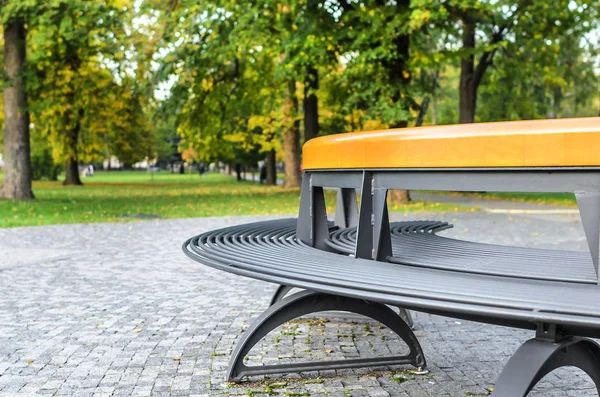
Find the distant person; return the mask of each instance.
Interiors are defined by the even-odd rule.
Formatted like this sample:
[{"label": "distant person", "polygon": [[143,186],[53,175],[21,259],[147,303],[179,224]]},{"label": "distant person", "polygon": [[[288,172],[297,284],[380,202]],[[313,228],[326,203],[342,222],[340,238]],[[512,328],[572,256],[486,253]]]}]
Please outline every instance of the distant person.
[{"label": "distant person", "polygon": [[83,176],[85,177],[89,177],[93,176],[93,171],[94,173],[93,167],[91,164],[89,165],[84,167],[83,170]]},{"label": "distant person", "polygon": [[206,172],[204,165],[205,164],[200,164],[199,168],[198,166],[199,175],[201,176],[205,176],[205,170]]}]

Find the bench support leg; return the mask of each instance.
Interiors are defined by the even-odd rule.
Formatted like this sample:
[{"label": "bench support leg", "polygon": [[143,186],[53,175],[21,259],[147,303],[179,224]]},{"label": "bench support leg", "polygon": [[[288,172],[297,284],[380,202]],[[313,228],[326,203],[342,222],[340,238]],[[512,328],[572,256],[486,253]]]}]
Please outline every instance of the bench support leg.
[{"label": "bench support leg", "polygon": [[600,192],[579,192],[575,192],[575,193],[580,213],[582,224],[585,232],[586,238],[598,279],[600,284],[599,262],[600,242]]},{"label": "bench support leg", "polygon": [[329,237],[329,226],[327,218],[326,206],[323,187],[319,186],[313,186],[311,183],[311,173],[304,172],[301,191],[299,214],[297,221],[297,229],[296,234],[299,240],[308,245],[326,251],[330,250],[325,242]]},{"label": "bench support leg", "polygon": [[277,289],[273,295],[270,302],[269,306],[272,306],[284,298],[293,288],[292,286],[283,285],[279,285]]},{"label": "bench support leg", "polygon": [[[272,297],[269,306],[273,305],[284,298],[293,288],[293,287],[285,285],[279,285]],[[413,328],[414,324],[412,317],[411,312],[403,308],[397,306],[398,314],[402,319],[409,327]]]},{"label": "bench support leg", "polygon": [[342,228],[355,227],[358,223],[358,209],[357,205],[356,192],[354,188],[341,188],[338,192],[336,200],[336,211],[334,224]]},{"label": "bench support leg", "polygon": [[[355,252],[355,257],[380,261],[387,261],[387,257],[393,255],[392,249],[389,216],[387,205],[387,189],[376,187],[373,173],[364,171],[363,176],[361,195],[361,202],[358,222]],[[399,308],[399,314],[411,328],[413,325],[412,317],[409,311],[403,308]]]},{"label": "bench support leg", "polygon": [[494,388],[493,397],[525,397],[543,377],[558,368],[565,366],[573,366],[581,369],[593,380],[600,395],[600,345],[590,339],[573,337],[556,342],[532,339],[524,343],[510,359],[503,370]]},{"label": "bench support leg", "polygon": [[[249,328],[245,331],[232,354],[228,370],[227,381],[238,381],[247,376],[320,370],[408,364],[421,368],[425,367],[426,363],[422,349],[415,335],[405,322],[391,309],[384,304],[369,302],[364,300],[308,291],[303,291],[282,299],[262,313]],[[409,348],[409,354],[402,356],[379,357],[275,365],[255,366],[249,367],[244,364],[244,358],[252,348],[266,335],[271,331],[286,322],[310,313],[333,310],[353,312],[369,317],[382,323],[402,338]]]}]

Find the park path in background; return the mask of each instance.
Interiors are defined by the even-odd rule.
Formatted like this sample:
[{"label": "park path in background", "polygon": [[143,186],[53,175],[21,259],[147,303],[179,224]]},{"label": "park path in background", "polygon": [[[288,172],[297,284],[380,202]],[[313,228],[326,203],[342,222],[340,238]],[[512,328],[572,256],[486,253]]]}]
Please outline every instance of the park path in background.
[{"label": "park path in background", "polygon": [[[265,390],[265,382],[247,383],[235,388],[225,383],[224,377],[231,350],[248,324],[266,307],[276,286],[208,268],[186,258],[180,248],[184,240],[206,230],[274,217],[271,216],[204,218],[107,224],[67,225],[0,229],[0,396],[60,395],[65,396],[221,396],[255,394]],[[463,397],[467,395],[487,395],[505,363],[523,341],[534,336],[532,332],[468,322],[416,312],[414,325],[430,366],[430,375],[412,377],[401,367],[382,367],[271,376],[272,389],[281,395],[340,396],[408,396]],[[334,319],[328,322],[302,321],[270,333],[250,356],[251,363],[270,363],[321,357],[351,357],[397,353],[404,347],[390,332],[370,323],[352,323]],[[393,213],[392,220],[438,219],[454,223],[455,227],[442,233],[447,236],[490,243],[581,250],[586,247],[578,215],[492,214],[481,212]],[[563,369],[546,377],[531,396],[594,396],[593,385],[580,371]]]},{"label": "park path in background", "polygon": [[464,207],[477,208],[489,213],[506,214],[560,214],[564,215],[569,214],[579,214],[578,209],[574,207],[565,206],[513,200],[491,199],[474,197],[466,195],[451,195],[411,191],[411,199],[416,200],[454,204]]}]

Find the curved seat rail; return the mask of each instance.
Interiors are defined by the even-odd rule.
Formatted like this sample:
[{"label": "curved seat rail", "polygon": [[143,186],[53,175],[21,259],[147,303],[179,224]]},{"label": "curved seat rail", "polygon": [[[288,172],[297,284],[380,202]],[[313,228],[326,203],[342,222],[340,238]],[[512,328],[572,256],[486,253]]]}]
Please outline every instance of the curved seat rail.
[{"label": "curved seat rail", "polygon": [[[453,226],[445,222],[425,221],[407,221],[390,223],[392,254],[384,259],[390,262],[405,265],[458,271],[463,272],[547,280],[574,282],[594,284],[597,282],[592,261],[588,253],[569,251],[507,246],[466,241],[441,236],[436,234]],[[357,227],[335,229],[326,242],[327,246],[336,252],[353,255],[355,250]]]},{"label": "curved seat rail", "polygon": [[456,272],[448,270],[408,266],[350,257],[310,247],[297,238],[295,230],[296,219],[286,219],[231,227],[205,233],[188,240],[183,247],[186,255],[203,264],[232,273],[280,284],[333,294],[370,300],[417,310],[487,323],[537,330],[538,324],[557,324],[565,334],[600,337],[600,289],[595,285]]}]

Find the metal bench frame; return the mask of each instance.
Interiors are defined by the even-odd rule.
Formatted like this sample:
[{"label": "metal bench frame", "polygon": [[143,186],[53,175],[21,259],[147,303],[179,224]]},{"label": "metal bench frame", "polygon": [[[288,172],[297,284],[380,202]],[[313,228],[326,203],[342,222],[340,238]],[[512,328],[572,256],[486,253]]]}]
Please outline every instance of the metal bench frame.
[{"label": "metal bench frame", "polygon": [[[384,303],[470,320],[536,330],[536,336],[521,346],[502,371],[493,392],[494,397],[525,396],[544,375],[561,366],[576,366],[591,376],[600,394],[600,346],[590,339],[577,336],[600,336],[600,315],[594,306],[587,318],[590,306],[573,303],[573,309],[557,308],[563,303],[553,297],[540,313],[537,304],[526,305],[524,309],[497,305],[480,291],[474,303],[443,301],[424,291],[403,297],[415,275],[434,274],[429,269],[411,270],[401,263],[377,263],[378,271],[411,276],[406,282],[386,280],[387,292],[372,283],[368,286],[351,277],[375,261],[385,262],[392,254],[392,242],[386,198],[389,189],[477,191],[575,192],[597,279],[600,218],[600,167],[580,168],[405,169],[333,170],[310,170],[304,173],[299,214],[294,232],[293,223],[267,222],[206,233],[188,240],[182,248],[189,257],[212,267],[237,274],[282,284],[274,296],[270,306],[245,332],[232,354],[227,377],[229,381],[240,381],[244,376],[367,366],[409,364],[422,369],[426,364],[425,357],[417,339],[405,320]],[[330,310],[346,311],[368,316],[385,324],[407,344],[410,353],[403,356],[369,358],[249,367],[244,364],[244,357],[267,333],[289,320],[311,313]],[[474,276],[468,273],[445,269],[434,271],[466,288],[474,280],[493,280],[498,291],[520,280],[540,293],[582,288],[584,293],[573,296],[596,296],[595,290],[598,286],[572,281],[534,279],[508,275]],[[331,231],[326,212],[324,187],[340,188],[336,206],[335,224],[342,229],[356,226],[356,242],[353,256],[361,262],[339,255],[329,240]],[[288,258],[287,252],[291,249],[297,255],[305,255],[301,270],[295,270],[294,258]],[[308,290],[285,297],[293,285]],[[319,266],[333,265],[326,276],[318,274]],[[336,274],[350,268],[355,272],[346,278]],[[360,209],[356,200],[356,188],[361,190]],[[333,266],[336,258],[340,258],[339,265]]]},{"label": "metal bench frame", "polygon": [[[597,276],[599,272],[600,225],[600,167],[541,167],[539,168],[404,169],[358,170],[312,170],[305,173],[302,187],[297,236],[304,242],[316,248],[327,250],[325,240],[328,233],[324,200],[323,187],[332,187],[341,188],[340,199],[343,205],[336,205],[336,222],[347,226],[358,225],[359,236],[356,247],[356,257],[381,260],[391,247],[386,229],[389,222],[386,203],[387,191],[393,189],[463,191],[512,192],[575,192],[585,233]],[[357,219],[354,214],[356,205],[354,194],[355,189],[372,193],[368,195],[361,195],[361,207]]]},{"label": "metal bench frame", "polygon": [[[340,188],[336,205],[336,224],[342,227],[358,226],[354,257],[382,261],[392,254],[392,248],[387,205],[387,191],[393,189],[464,191],[557,192],[571,192],[575,193],[583,225],[599,285],[600,209],[600,168],[593,167],[543,168],[406,169],[332,170],[310,170],[304,174],[297,228],[297,237],[306,244],[322,250],[331,250],[326,243],[329,233],[323,187]],[[600,346],[593,340],[562,335],[556,324],[539,323],[535,338],[528,341],[518,350],[505,367],[497,381],[493,395],[497,397],[526,396],[539,380],[555,369],[564,366],[572,366],[580,368],[592,378],[600,395]],[[360,208],[356,217],[356,189],[362,190]]]},{"label": "metal bench frame", "polygon": [[[232,354],[227,377],[229,381],[240,381],[244,376],[261,375],[307,371],[394,365],[410,364],[420,369],[426,367],[425,357],[418,340],[411,329],[398,314],[384,304],[353,298],[309,291],[303,291],[291,295],[277,301],[261,314],[245,332]],[[362,315],[373,319],[387,326],[391,331],[395,333],[407,344],[409,351],[406,355],[397,356],[350,359],[261,366],[246,366],[243,360],[247,353],[268,333],[286,322],[305,315],[325,311],[344,311]]]}]

